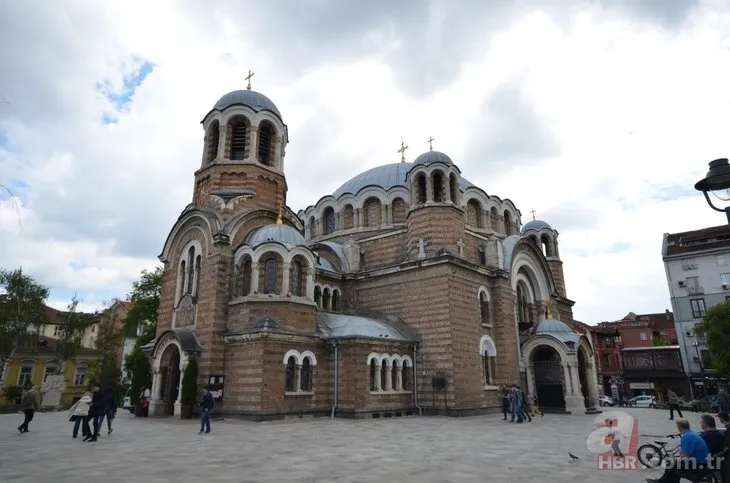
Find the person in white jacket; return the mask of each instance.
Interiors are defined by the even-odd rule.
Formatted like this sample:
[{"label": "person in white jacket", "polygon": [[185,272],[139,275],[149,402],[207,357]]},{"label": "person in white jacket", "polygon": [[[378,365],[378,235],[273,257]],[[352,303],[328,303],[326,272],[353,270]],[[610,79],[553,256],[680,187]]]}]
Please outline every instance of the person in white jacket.
[{"label": "person in white jacket", "polygon": [[[92,396],[90,392],[86,392],[69,410],[69,420],[74,422],[73,433],[72,437],[77,438],[79,427],[88,417],[90,407],[92,399]],[[84,423],[82,429],[82,435],[85,437],[89,436],[88,423]]]}]

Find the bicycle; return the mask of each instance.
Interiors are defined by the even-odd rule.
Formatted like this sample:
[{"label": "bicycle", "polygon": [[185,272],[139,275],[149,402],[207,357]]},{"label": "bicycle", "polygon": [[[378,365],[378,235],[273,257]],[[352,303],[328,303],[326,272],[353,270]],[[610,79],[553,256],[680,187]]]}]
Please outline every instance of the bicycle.
[{"label": "bicycle", "polygon": [[[654,441],[654,443],[646,443],[640,446],[637,451],[637,456],[640,462],[645,468],[654,469],[659,468],[663,462],[672,460],[680,450],[680,443],[678,442],[674,445],[667,448],[669,441]],[[670,434],[665,437],[673,440],[679,438],[680,434]]]}]

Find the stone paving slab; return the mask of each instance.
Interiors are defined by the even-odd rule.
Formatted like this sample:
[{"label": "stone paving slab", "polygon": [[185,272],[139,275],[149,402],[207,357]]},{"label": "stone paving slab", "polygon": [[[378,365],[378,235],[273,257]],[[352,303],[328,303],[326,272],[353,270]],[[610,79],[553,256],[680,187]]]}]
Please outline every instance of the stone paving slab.
[{"label": "stone paving slab", "polygon": [[[503,422],[501,416],[462,418],[432,417],[410,417],[374,420],[342,420],[318,419],[278,421],[259,423],[236,420],[213,421],[211,435],[197,436],[198,422],[175,419],[135,418],[130,414],[120,412],[111,435],[104,433],[95,444],[71,438],[72,423],[67,421],[66,413],[42,413],[35,416],[29,433],[20,435],[15,428],[22,422],[22,415],[0,415],[0,480],[21,483],[93,481],[107,483],[151,483],[177,481],[214,483],[221,482],[338,482],[342,483],[387,482],[397,483],[503,481],[516,482],[610,482],[641,481],[657,472],[597,471],[597,458],[587,449],[586,438],[595,428],[593,415],[549,415],[520,425]],[[625,409],[639,419],[639,434],[660,435],[676,432],[665,411],[649,409]],[[685,414],[693,426],[699,426],[699,413]],[[580,461],[570,461],[568,450],[578,456]],[[641,442],[656,438],[642,437]]]}]

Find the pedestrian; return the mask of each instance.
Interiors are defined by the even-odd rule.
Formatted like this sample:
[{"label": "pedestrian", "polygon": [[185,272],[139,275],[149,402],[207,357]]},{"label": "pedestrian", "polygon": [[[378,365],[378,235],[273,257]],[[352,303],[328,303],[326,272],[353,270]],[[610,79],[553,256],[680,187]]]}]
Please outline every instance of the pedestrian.
[{"label": "pedestrian", "polygon": [[116,400],[116,394],[113,387],[109,386],[103,393],[104,407],[103,411],[99,417],[98,427],[101,429],[103,422],[105,416],[107,421],[108,434],[111,434],[113,430],[112,425],[112,421],[115,417],[117,409]]},{"label": "pedestrian", "polygon": [[728,412],[729,406],[729,400],[728,395],[725,389],[720,389],[720,390],[717,396],[717,403],[719,408],[719,412]]},{"label": "pedestrian", "polygon": [[504,416],[503,420],[507,422],[507,417],[510,412],[510,402],[509,395],[510,391],[507,385],[502,385],[502,396],[503,412]]},{"label": "pedestrian", "polygon": [[523,421],[526,417],[529,423],[533,420],[530,414],[530,406],[526,395],[519,386],[517,388],[520,394],[520,398],[522,401],[522,405]]},{"label": "pedestrian", "polygon": [[89,413],[85,421],[86,427],[87,429],[89,421],[93,421],[93,429],[89,432],[91,433],[84,438],[84,441],[92,442],[96,442],[99,435],[99,417],[102,411],[104,411],[105,407],[103,396],[98,383],[94,382],[92,385],[92,398],[89,410]]},{"label": "pedestrian", "polygon": [[[92,400],[92,396],[90,392],[86,392],[69,410],[69,420],[74,423],[72,434],[72,438],[77,438],[79,428],[84,421],[88,416],[90,406]],[[82,429],[82,434],[85,438],[89,433],[88,428],[88,422]]]},{"label": "pedestrian", "polygon": [[674,411],[677,411],[679,418],[683,418],[681,410],[679,406],[679,399],[677,395],[673,390],[669,389],[667,392],[668,396],[668,403],[670,414],[669,420],[674,420]]},{"label": "pedestrian", "polygon": [[17,428],[20,433],[27,433],[29,430],[29,424],[33,419],[34,413],[40,409],[41,402],[40,389],[39,385],[34,385],[31,389],[24,394],[21,400],[21,405],[24,415],[24,422]]},{"label": "pedestrian", "polygon": [[620,443],[621,441],[620,434],[614,427],[614,423],[612,419],[608,418],[605,421],[605,426],[610,430],[606,433],[606,437],[611,440],[611,448],[614,456],[620,457],[624,456],[620,450]]},{"label": "pedestrian", "polygon": [[511,421],[509,422],[523,423],[524,406],[524,402],[522,397],[522,393],[519,389],[516,384],[512,384],[511,389],[510,395],[511,411]]},{"label": "pedestrian", "polygon": [[209,386],[204,386],[202,397],[200,402],[201,408],[201,428],[199,434],[200,436],[204,433],[210,433],[210,412],[213,408],[215,404],[213,397],[209,390]]}]

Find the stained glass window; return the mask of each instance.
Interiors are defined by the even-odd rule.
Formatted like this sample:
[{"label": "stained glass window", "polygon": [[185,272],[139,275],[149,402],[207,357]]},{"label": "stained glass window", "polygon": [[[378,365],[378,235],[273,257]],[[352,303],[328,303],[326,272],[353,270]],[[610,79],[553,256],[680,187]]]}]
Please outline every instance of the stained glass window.
[{"label": "stained glass window", "polygon": [[271,294],[277,293],[277,261],[274,259],[269,259],[265,265],[265,289],[264,293]]}]

